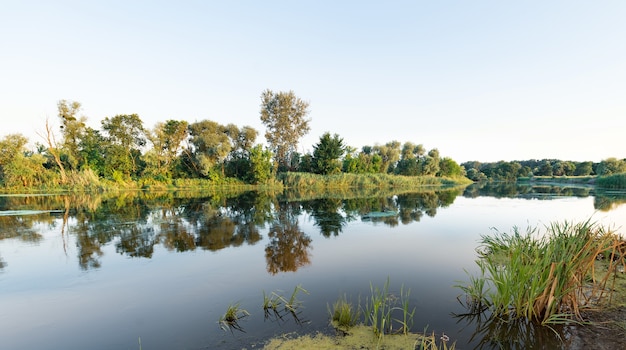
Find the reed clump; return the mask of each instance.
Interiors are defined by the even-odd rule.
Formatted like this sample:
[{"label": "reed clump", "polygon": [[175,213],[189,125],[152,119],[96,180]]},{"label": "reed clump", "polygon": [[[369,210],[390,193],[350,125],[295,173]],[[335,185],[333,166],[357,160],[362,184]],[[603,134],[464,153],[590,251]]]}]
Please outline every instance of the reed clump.
[{"label": "reed clump", "polygon": [[241,309],[240,303],[236,303],[228,305],[226,312],[219,318],[219,322],[220,327],[224,330],[232,330],[233,328],[240,331],[244,331],[239,324],[239,322],[241,319],[250,315],[249,312],[242,308]]},{"label": "reed clump", "polygon": [[[492,316],[505,320],[510,320],[523,318],[543,324],[555,324],[582,320],[580,308],[601,306],[612,292],[612,288],[609,283],[616,274],[618,266],[625,266],[623,253],[624,242],[614,231],[587,221],[580,223],[563,222],[549,224],[543,234],[536,229],[530,227],[524,235],[515,227],[512,234],[503,233],[498,231],[492,236],[483,236],[478,251],[480,257],[477,261],[480,271],[479,276],[470,276],[470,283],[458,286],[465,292],[466,298],[465,302],[470,312],[481,312],[489,310]],[[607,267],[600,273],[595,269],[599,260]]]}]

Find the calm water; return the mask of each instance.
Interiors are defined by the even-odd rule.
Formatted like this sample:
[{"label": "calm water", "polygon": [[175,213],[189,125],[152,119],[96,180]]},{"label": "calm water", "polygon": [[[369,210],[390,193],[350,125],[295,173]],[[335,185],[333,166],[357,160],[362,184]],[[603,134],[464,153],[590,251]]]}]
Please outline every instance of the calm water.
[{"label": "calm water", "polygon": [[[355,303],[370,295],[370,284],[382,287],[388,278],[391,292],[398,295],[402,286],[410,291],[410,304],[416,308],[413,330],[447,334],[459,349],[497,348],[498,339],[510,347],[542,348],[554,341],[554,337],[538,330],[500,328],[455,316],[465,312],[457,300],[460,292],[454,285],[468,279],[464,270],[474,271],[475,249],[481,235],[492,233],[492,228],[508,232],[514,227],[542,226],[553,221],[589,219],[618,228],[626,227],[626,207],[623,193],[595,195],[591,189],[566,189],[559,187],[523,187],[507,185],[494,188],[471,187],[465,190],[373,196],[350,195],[348,199],[290,200],[252,193],[225,195],[177,193],[157,194],[127,193],[119,197],[93,196],[0,196],[0,349],[139,349],[139,338],[143,349],[224,349],[259,348],[270,337],[291,332],[332,334],[326,307],[344,294]],[[309,292],[297,294],[303,305],[297,317],[266,318],[261,307],[264,293],[275,292],[288,297],[298,284]],[[222,331],[217,322],[229,304],[238,303],[252,315],[239,322],[243,331]]]}]

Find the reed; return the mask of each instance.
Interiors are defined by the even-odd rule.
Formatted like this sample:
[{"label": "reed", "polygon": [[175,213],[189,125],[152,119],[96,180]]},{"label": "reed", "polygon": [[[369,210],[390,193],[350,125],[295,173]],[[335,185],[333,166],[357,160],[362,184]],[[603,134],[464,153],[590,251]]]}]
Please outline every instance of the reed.
[{"label": "reed", "polygon": [[[506,320],[523,318],[543,324],[556,324],[582,319],[580,312],[581,307],[598,306],[610,290],[606,287],[611,274],[615,274],[618,265],[624,265],[624,257],[619,253],[624,242],[612,231],[588,221],[576,224],[570,222],[554,223],[548,225],[543,235],[535,229],[529,229],[522,235],[516,227],[511,234],[497,232],[495,236],[483,236],[477,263],[481,269],[478,277],[471,276],[469,284],[459,287],[466,295],[467,303],[471,312],[481,312],[488,308],[493,316]],[[607,254],[621,259],[609,259],[606,263],[609,272],[601,276],[595,272],[596,261]]]},{"label": "reed", "polygon": [[334,303],[331,312],[330,306],[328,306],[328,310],[331,316],[333,326],[337,329],[347,332],[350,328],[356,325],[359,321],[360,316],[360,312],[358,307],[354,307],[351,303],[347,301],[347,297],[344,295]]},{"label": "reed", "polygon": [[415,307],[410,311],[409,305],[410,289],[404,289],[404,285],[402,285],[400,291],[400,306],[394,307],[392,311],[395,310],[400,310],[402,318],[398,318],[394,319],[401,325],[399,331],[405,335],[409,333],[413,325],[413,319],[415,312],[416,308]]},{"label": "reed", "polygon": [[238,330],[243,331],[238,322],[243,318],[250,315],[246,310],[240,307],[240,303],[236,303],[228,305],[226,312],[219,318],[219,322],[220,327],[224,330],[231,330],[231,333],[233,328]]},{"label": "reed", "polygon": [[337,190],[355,188],[379,188],[383,189],[394,188],[413,188],[425,186],[445,186],[466,185],[472,182],[466,178],[449,178],[430,176],[407,176],[377,173],[375,174],[359,174],[345,173],[329,175],[321,175],[309,173],[290,172],[281,174],[280,178],[287,188],[302,188],[320,190]]},{"label": "reed", "polygon": [[596,186],[601,188],[610,189],[626,189],[626,173],[621,173],[617,174],[609,175],[605,176],[601,176],[596,179]]}]

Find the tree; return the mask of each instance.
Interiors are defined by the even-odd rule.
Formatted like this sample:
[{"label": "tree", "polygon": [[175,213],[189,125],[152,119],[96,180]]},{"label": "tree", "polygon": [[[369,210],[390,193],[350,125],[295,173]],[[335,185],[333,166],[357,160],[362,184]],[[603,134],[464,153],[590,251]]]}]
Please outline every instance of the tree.
[{"label": "tree", "polygon": [[46,141],[48,147],[48,151],[50,155],[52,155],[55,162],[59,168],[59,170],[61,177],[61,183],[67,183],[67,178],[65,170],[63,163],[61,159],[61,155],[58,144],[56,140],[56,137],[50,126],[48,119],[46,119],[45,128],[46,133],[45,136],[40,134],[38,135]]},{"label": "tree", "polygon": [[314,146],[313,157],[313,169],[315,173],[322,174],[335,174],[341,172],[342,165],[340,159],[343,155],[345,151],[345,147],[343,143],[343,139],[336,134],[331,137],[330,133],[326,132],[320,137],[320,141]]},{"label": "tree", "polygon": [[574,174],[576,176],[586,176],[590,175],[593,171],[593,162],[589,161],[585,161],[587,162],[582,162],[577,164],[576,167]]},{"label": "tree", "polygon": [[87,127],[83,136],[79,143],[80,157],[83,162],[81,166],[92,170],[100,176],[104,176],[106,161],[105,163],[106,140],[99,131],[89,127]]},{"label": "tree", "polygon": [[221,165],[231,152],[232,147],[231,139],[228,134],[228,128],[216,122],[208,120],[192,123],[189,127],[190,141],[194,148],[194,166],[201,176],[207,177],[218,176],[214,171],[216,166]]},{"label": "tree", "polygon": [[261,183],[270,179],[273,175],[272,171],[273,169],[271,161],[272,155],[269,150],[264,150],[261,145],[257,145],[250,150],[250,182],[256,184]]},{"label": "tree", "polygon": [[440,168],[440,157],[438,149],[435,148],[429,151],[425,159],[423,169],[423,175],[435,175],[439,172]]},{"label": "tree", "polygon": [[153,146],[151,150],[146,153],[146,161],[148,165],[146,170],[156,176],[164,176],[170,179],[175,161],[182,147],[182,142],[188,137],[188,123],[184,121],[169,120],[164,123],[157,123],[152,131],[146,135]]},{"label": "tree", "polygon": [[373,147],[374,152],[378,154],[381,158],[382,162],[380,169],[381,173],[393,172],[397,162],[400,158],[401,146],[400,142],[396,141],[391,141],[382,146],[378,145]]},{"label": "tree", "polygon": [[452,159],[448,157],[443,157],[440,162],[440,169],[438,175],[448,177],[460,177],[465,175],[465,171],[463,167],[460,166],[457,162]]},{"label": "tree", "polygon": [[77,116],[82,106],[79,102],[74,101],[60,100],[57,105],[58,113],[61,123],[60,127],[63,138],[62,146],[65,152],[70,169],[77,170],[81,161],[79,144],[86,132],[86,122],[87,118],[84,116]]},{"label": "tree", "polygon": [[601,161],[597,168],[597,175],[609,175],[621,173],[626,172],[626,161],[612,157]]},{"label": "tree", "polygon": [[40,154],[32,154],[32,152],[26,152],[25,146],[28,142],[27,138],[20,134],[9,134],[0,141],[0,180],[6,187],[17,187],[21,186],[26,187],[40,185],[44,183],[47,177],[48,173],[43,166],[45,162],[45,157]]},{"label": "tree", "polygon": [[268,89],[263,92],[261,96],[262,101],[260,113],[262,123],[266,126],[267,130],[265,134],[265,138],[274,154],[275,159],[279,166],[279,170],[289,170],[289,155],[296,150],[300,138],[307,134],[310,129],[309,124],[310,120],[306,118],[308,114],[309,103],[302,100],[295,95],[293,91],[275,93]]},{"label": "tree", "polygon": [[106,163],[106,175],[112,175],[117,172],[129,176],[137,175],[141,154],[141,148],[146,145],[145,133],[141,119],[136,113],[129,115],[117,115],[111,118],[105,118],[102,122],[102,128],[106,133],[106,139],[107,143],[105,151],[106,155],[105,159]]}]

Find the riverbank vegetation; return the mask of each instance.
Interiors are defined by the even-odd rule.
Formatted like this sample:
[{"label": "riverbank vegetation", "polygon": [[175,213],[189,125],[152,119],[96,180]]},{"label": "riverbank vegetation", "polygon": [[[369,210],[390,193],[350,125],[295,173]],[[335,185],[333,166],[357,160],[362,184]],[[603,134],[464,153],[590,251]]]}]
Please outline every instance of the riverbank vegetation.
[{"label": "riverbank vegetation", "polygon": [[[422,144],[392,141],[382,145],[367,145],[358,150],[345,144],[339,135],[325,132],[311,151],[303,154],[296,152],[299,139],[309,131],[308,106],[291,91],[275,93],[267,89],[262,95],[260,119],[267,128],[265,135],[267,146],[257,143],[258,131],[248,126],[225,125],[209,120],[191,122],[171,119],[147,128],[138,114],[120,114],[102,119],[100,130],[89,126],[78,102],[62,100],[58,103],[58,127],[52,120],[42,122],[39,140],[29,140],[21,134],[9,134],[0,140],[0,190],[7,192],[50,191],[105,191],[117,189],[166,189],[195,186],[200,188],[246,186],[262,187],[303,186],[313,181],[315,186],[332,187],[358,186],[363,187],[445,185],[451,182],[466,182],[464,169],[451,158],[441,156],[436,148],[427,151]],[[292,175],[282,175],[291,172],[313,175],[332,176],[323,180],[312,175],[308,180],[302,174],[299,181],[291,181]],[[397,180],[390,175],[401,175]],[[406,177],[414,178],[407,182]]]},{"label": "riverbank vegetation", "polygon": [[576,224],[568,222],[554,223],[547,226],[544,233],[530,228],[525,234],[514,228],[511,234],[496,231],[493,236],[483,236],[477,262],[480,273],[476,276],[470,276],[468,284],[458,285],[465,294],[464,302],[470,314],[478,314],[486,312],[493,318],[507,322],[521,319],[545,325],[584,321],[580,310],[606,307],[615,289],[615,281],[619,278],[618,271],[622,271],[625,266],[624,254],[626,242],[611,229],[586,221]]},{"label": "riverbank vegetation", "polygon": [[468,178],[475,182],[486,181],[507,181],[538,182],[569,184],[581,184],[594,185],[602,188],[619,189],[626,189],[626,182],[620,180],[626,173],[626,159],[619,159],[611,157],[596,163],[590,161],[578,162],[552,159],[517,161],[506,161],[482,163],[477,161],[466,162],[461,164]]}]

